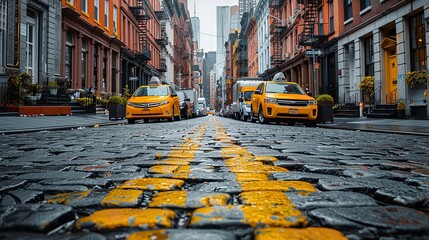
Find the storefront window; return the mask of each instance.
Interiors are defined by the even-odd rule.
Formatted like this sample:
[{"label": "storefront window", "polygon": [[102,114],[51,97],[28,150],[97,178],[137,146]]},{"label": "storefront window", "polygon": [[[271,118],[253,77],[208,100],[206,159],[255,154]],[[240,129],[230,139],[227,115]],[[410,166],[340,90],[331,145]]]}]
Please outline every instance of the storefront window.
[{"label": "storefront window", "polygon": [[423,18],[423,14],[415,16],[410,19],[410,25],[411,55],[411,71],[421,71],[426,69],[426,49],[425,30]]}]

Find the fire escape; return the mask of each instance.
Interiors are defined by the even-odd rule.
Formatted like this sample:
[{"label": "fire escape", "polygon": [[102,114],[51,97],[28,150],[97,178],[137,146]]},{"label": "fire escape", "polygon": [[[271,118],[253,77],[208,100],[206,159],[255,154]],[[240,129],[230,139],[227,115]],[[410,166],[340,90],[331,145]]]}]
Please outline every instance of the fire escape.
[{"label": "fire escape", "polygon": [[136,6],[129,7],[136,19],[138,23],[139,32],[138,37],[139,45],[141,48],[140,52],[136,53],[134,56],[142,61],[147,61],[151,60],[151,51],[149,50],[148,37],[147,21],[151,18],[149,14],[149,7],[147,6],[147,2],[144,0],[137,0],[136,2]]},{"label": "fire escape", "polygon": [[281,16],[281,0],[271,0],[270,3],[270,14],[273,19],[270,26],[270,33],[272,36],[271,40],[272,42],[272,46],[271,65],[274,66],[278,66],[283,62],[282,58],[281,39],[281,35],[284,28],[285,28],[282,23]]},{"label": "fire escape", "polygon": [[320,0],[297,0],[298,4],[303,4],[305,7],[305,13],[303,16],[304,19],[303,30],[298,36],[298,41],[299,45],[306,46],[310,46],[315,47],[314,43],[315,43],[319,36],[315,36],[315,30],[317,25],[318,17],[318,9]]},{"label": "fire escape", "polygon": [[[165,49],[168,44],[168,38],[166,30],[166,16],[164,11],[157,11],[155,13],[157,17],[160,22],[161,30],[160,38],[158,39],[156,39],[157,44],[163,49],[165,50]],[[167,72],[167,68],[166,61],[165,57],[161,57],[160,60],[160,67],[158,70],[161,72]]]}]

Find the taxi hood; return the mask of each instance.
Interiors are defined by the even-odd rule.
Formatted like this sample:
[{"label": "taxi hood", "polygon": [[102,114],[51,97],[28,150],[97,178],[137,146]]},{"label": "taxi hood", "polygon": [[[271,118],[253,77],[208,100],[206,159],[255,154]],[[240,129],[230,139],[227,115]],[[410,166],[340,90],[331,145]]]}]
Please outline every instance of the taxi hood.
[{"label": "taxi hood", "polygon": [[268,93],[267,92],[266,97],[271,98],[282,99],[286,99],[303,100],[315,100],[314,98],[305,94],[297,94],[279,93]]},{"label": "taxi hood", "polygon": [[134,102],[148,102],[146,103],[160,102],[164,101],[169,100],[169,96],[137,96],[139,97],[133,96],[127,101]]}]

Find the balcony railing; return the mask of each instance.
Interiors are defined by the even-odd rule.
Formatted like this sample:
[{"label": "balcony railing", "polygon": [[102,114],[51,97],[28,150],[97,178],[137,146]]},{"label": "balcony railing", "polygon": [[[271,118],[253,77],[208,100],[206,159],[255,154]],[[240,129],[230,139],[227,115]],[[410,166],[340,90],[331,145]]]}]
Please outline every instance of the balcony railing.
[{"label": "balcony railing", "polygon": [[147,47],[143,47],[143,50],[141,52],[137,52],[135,55],[135,57],[143,61],[147,61],[152,59],[151,56],[151,52]]},{"label": "balcony railing", "polygon": [[156,41],[160,46],[164,46],[168,45],[168,36],[165,34],[160,37],[162,38],[156,39]]}]

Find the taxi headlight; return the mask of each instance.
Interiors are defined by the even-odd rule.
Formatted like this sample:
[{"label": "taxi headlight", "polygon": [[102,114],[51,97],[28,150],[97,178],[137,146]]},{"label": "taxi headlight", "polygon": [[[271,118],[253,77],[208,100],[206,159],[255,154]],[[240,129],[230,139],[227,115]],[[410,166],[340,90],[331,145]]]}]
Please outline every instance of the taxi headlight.
[{"label": "taxi headlight", "polygon": [[312,105],[317,105],[317,101],[315,100],[311,100],[307,102],[309,103],[307,104]]},{"label": "taxi headlight", "polygon": [[264,102],[265,100],[265,103],[274,103],[274,105],[277,101],[277,99],[271,98],[265,98]]},{"label": "taxi headlight", "polygon": [[163,101],[159,103],[161,107],[163,105],[169,104],[169,100],[165,101]]}]

